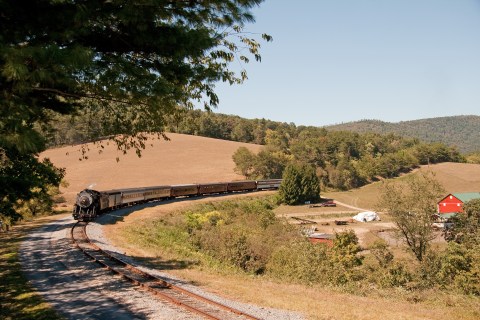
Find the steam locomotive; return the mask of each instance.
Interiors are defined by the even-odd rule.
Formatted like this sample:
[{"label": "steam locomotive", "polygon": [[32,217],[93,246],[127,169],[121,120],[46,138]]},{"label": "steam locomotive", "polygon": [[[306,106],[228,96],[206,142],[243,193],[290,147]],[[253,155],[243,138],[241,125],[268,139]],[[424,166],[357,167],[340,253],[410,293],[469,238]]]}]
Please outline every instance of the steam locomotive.
[{"label": "steam locomotive", "polygon": [[106,191],[98,191],[90,189],[86,189],[77,194],[76,201],[73,208],[73,216],[75,220],[84,221],[89,221],[93,220],[101,213],[127,206],[158,200],[165,200],[180,197],[189,197],[213,194],[218,194],[236,192],[242,192],[259,190],[278,189],[281,183],[282,179],[271,179],[267,180],[222,182],[217,183],[195,184],[170,185],[136,188],[108,190]]}]

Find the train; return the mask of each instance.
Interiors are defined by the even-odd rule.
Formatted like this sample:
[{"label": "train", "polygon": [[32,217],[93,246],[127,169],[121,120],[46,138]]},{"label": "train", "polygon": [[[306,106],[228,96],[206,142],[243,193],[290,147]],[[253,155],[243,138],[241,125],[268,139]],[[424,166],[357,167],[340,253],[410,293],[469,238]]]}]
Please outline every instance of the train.
[{"label": "train", "polygon": [[103,191],[99,191],[91,189],[85,189],[79,192],[77,195],[72,214],[74,219],[80,221],[92,221],[99,215],[105,212],[115,210],[124,207],[153,201],[166,200],[182,197],[191,197],[207,195],[228,193],[278,189],[283,179],[268,179],[266,180],[252,180],[195,184],[167,185],[136,188],[118,189]]}]

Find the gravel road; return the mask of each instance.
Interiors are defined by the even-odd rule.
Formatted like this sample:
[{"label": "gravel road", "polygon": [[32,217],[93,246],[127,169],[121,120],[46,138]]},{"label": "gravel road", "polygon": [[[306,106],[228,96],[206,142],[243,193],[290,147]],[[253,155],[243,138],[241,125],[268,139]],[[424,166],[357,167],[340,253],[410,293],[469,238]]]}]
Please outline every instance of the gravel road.
[{"label": "gravel road", "polygon": [[[70,236],[70,229],[74,223],[73,217],[66,217],[40,227],[26,237],[20,248],[20,257],[23,269],[31,282],[50,304],[68,319],[199,319],[197,315],[192,315],[184,310],[166,303],[116,276],[112,277],[108,271],[99,268],[97,264],[86,259],[85,255],[71,245]],[[181,285],[192,291],[222,303],[228,304],[238,309],[262,319],[304,319],[300,314],[281,310],[271,309],[226,300],[222,298],[200,290],[196,287],[188,284],[179,279],[175,279],[166,273],[142,267],[146,271]],[[92,240],[103,249],[114,253],[124,260],[141,267],[138,263],[123,255],[121,249],[111,246],[102,231],[102,224],[108,223],[120,216],[129,214],[131,210],[123,209],[104,215],[88,226],[87,233]]]}]

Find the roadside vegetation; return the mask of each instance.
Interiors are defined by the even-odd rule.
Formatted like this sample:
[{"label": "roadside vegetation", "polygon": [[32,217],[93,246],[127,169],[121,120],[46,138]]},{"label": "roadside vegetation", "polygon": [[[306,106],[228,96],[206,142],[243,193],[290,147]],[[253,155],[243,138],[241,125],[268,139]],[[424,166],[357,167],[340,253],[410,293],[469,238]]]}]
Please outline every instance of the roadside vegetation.
[{"label": "roadside vegetation", "polygon": [[368,295],[370,291],[391,294],[399,290],[404,292],[405,296],[421,295],[426,291],[448,292],[463,295],[480,295],[477,281],[480,269],[480,247],[478,243],[467,246],[457,242],[452,242],[444,249],[430,247],[424,252],[421,260],[415,259],[415,255],[401,255],[397,257],[385,241],[378,241],[363,248],[359,246],[358,239],[353,230],[337,233],[333,245],[311,244],[298,228],[275,216],[272,210],[277,204],[275,197],[256,199],[213,202],[192,207],[185,211],[172,213],[159,219],[134,225],[126,231],[126,239],[129,243],[142,249],[154,248],[156,255],[169,260],[184,261],[184,266],[191,266],[225,274],[242,274],[280,281],[285,283],[334,288],[341,291]]}]

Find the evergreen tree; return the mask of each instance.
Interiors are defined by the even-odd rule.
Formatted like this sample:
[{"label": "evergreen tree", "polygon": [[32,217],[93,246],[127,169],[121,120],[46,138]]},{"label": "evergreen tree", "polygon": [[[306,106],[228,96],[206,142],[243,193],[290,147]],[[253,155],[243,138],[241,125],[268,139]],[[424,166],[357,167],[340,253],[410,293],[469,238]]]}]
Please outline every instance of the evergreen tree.
[{"label": "evergreen tree", "polygon": [[289,205],[301,204],[307,201],[316,202],[320,200],[320,193],[319,180],[313,167],[309,165],[290,164],[285,168],[282,179],[283,179],[279,192],[280,201]]}]

